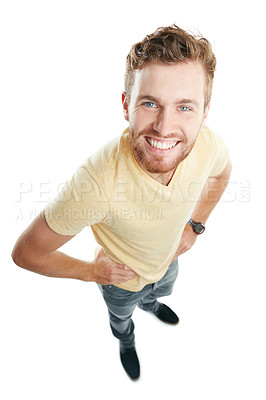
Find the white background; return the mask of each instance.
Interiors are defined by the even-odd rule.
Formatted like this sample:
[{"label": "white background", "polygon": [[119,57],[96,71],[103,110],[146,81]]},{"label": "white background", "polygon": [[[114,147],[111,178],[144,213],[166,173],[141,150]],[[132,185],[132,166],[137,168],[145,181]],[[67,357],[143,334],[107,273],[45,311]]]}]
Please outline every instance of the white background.
[{"label": "white background", "polygon": [[[5,400],[23,399],[78,400],[93,398],[126,399],[145,398],[160,399],[164,396],[186,400],[252,399],[261,400],[266,398],[265,377],[265,239],[265,101],[264,10],[262,1],[183,1],[177,0],[124,2],[120,1],[16,1],[1,1],[0,11],[1,149],[1,352],[1,398]],[[174,23],[185,29],[198,30],[212,42],[218,63],[208,125],[223,137],[230,150],[234,168],[228,189],[207,223],[206,231],[190,252],[180,257],[180,272],[173,295],[165,300],[179,315],[180,323],[177,327],[166,326],[140,310],[134,313],[137,348],[141,364],[142,376],[138,382],[131,382],[122,369],[118,354],[118,344],[111,334],[106,308],[95,284],[69,280],[48,278],[20,269],[12,262],[10,254],[17,238],[83,160],[107,141],[120,134],[127,125],[123,118],[121,104],[125,58],[131,45],[159,27]],[[67,253],[86,260],[92,260],[95,242],[89,229],[85,230],[62,249]]]}]

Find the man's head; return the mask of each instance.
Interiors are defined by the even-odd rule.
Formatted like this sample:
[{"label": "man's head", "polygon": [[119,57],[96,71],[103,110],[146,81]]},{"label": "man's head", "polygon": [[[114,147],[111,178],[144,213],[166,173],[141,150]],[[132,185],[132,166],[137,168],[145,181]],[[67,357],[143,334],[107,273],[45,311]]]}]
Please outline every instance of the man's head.
[{"label": "man's head", "polygon": [[195,36],[183,30],[175,25],[159,28],[153,33],[147,36],[140,42],[133,45],[126,59],[125,90],[128,102],[130,102],[131,92],[134,82],[136,71],[140,70],[145,63],[149,62],[169,64],[180,62],[200,62],[204,70],[206,79],[205,96],[205,108],[209,105],[212,92],[213,81],[216,64],[216,58],[212,51],[212,47],[208,40],[200,36]]},{"label": "man's head", "polygon": [[148,36],[140,43],[133,46],[127,58],[127,69],[125,82],[126,86],[122,98],[125,118],[129,121],[129,140],[135,159],[142,169],[155,179],[164,177],[163,181],[170,179],[178,164],[184,160],[191,151],[196,141],[197,136],[208,114],[215,64],[215,58],[206,39],[197,39],[175,26],[164,28],[160,28],[153,34]]}]

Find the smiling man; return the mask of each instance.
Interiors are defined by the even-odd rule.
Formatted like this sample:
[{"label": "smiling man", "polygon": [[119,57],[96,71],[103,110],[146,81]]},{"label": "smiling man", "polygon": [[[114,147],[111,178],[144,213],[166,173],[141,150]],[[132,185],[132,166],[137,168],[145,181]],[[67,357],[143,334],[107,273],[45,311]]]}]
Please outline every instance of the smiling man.
[{"label": "smiling man", "polygon": [[[174,25],[169,27],[160,28],[132,47],[127,59],[127,67],[125,77],[125,91],[122,95],[124,116],[130,125],[122,135],[103,146],[97,153],[91,156],[77,169],[72,178],[58,195],[20,236],[14,248],[12,256],[16,264],[27,269],[47,276],[70,278],[97,283],[107,304],[111,328],[115,337],[119,339],[121,363],[131,379],[136,380],[141,373],[135,346],[134,324],[131,317],[136,306],[153,314],[163,322],[174,325],[179,322],[179,317],[167,306],[156,299],[171,294],[178,272],[178,256],[190,249],[199,235],[204,232],[207,219],[224,192],[230,176],[231,166],[228,151],[222,140],[205,125],[209,109],[216,60],[209,43],[206,39],[194,36]],[[100,247],[94,260],[90,262],[71,257],[56,250],[81,231],[86,226],[90,226]]]},{"label": "smiling man", "polygon": [[130,96],[130,104],[128,104],[127,96],[123,92],[123,103],[126,119],[130,122],[129,133],[130,144],[136,160],[144,171],[156,180],[165,185],[169,183],[177,167],[188,155],[193,147],[200,129],[205,121],[208,111],[204,106],[205,74],[201,63],[194,61],[168,64],[156,64],[148,61],[135,75],[135,81]]}]

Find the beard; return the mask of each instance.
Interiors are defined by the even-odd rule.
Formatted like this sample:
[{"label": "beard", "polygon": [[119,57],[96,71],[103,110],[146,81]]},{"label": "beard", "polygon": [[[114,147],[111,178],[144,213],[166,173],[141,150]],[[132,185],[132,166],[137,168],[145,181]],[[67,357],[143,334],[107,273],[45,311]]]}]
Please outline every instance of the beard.
[{"label": "beard", "polygon": [[[133,152],[134,158],[141,168],[152,174],[164,174],[174,172],[178,166],[189,154],[193,148],[196,141],[196,137],[193,143],[188,143],[187,139],[183,139],[182,141],[177,144],[179,150],[175,156],[168,161],[164,155],[154,155],[149,158],[143,148],[141,141],[135,140],[143,136],[148,136],[150,135],[154,137],[159,134],[155,131],[147,130],[140,132],[137,136],[134,130],[130,129],[129,133],[129,139],[131,148]],[[172,138],[169,134],[168,139]]]}]

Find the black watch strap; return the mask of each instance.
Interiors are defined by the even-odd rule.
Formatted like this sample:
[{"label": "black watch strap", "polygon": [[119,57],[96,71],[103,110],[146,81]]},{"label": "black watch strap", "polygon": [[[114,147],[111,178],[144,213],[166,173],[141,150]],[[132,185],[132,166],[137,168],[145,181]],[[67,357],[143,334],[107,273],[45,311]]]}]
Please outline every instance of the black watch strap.
[{"label": "black watch strap", "polygon": [[202,223],[194,221],[195,220],[191,219],[187,222],[192,226],[194,232],[198,235],[203,233],[205,231],[205,227]]}]

